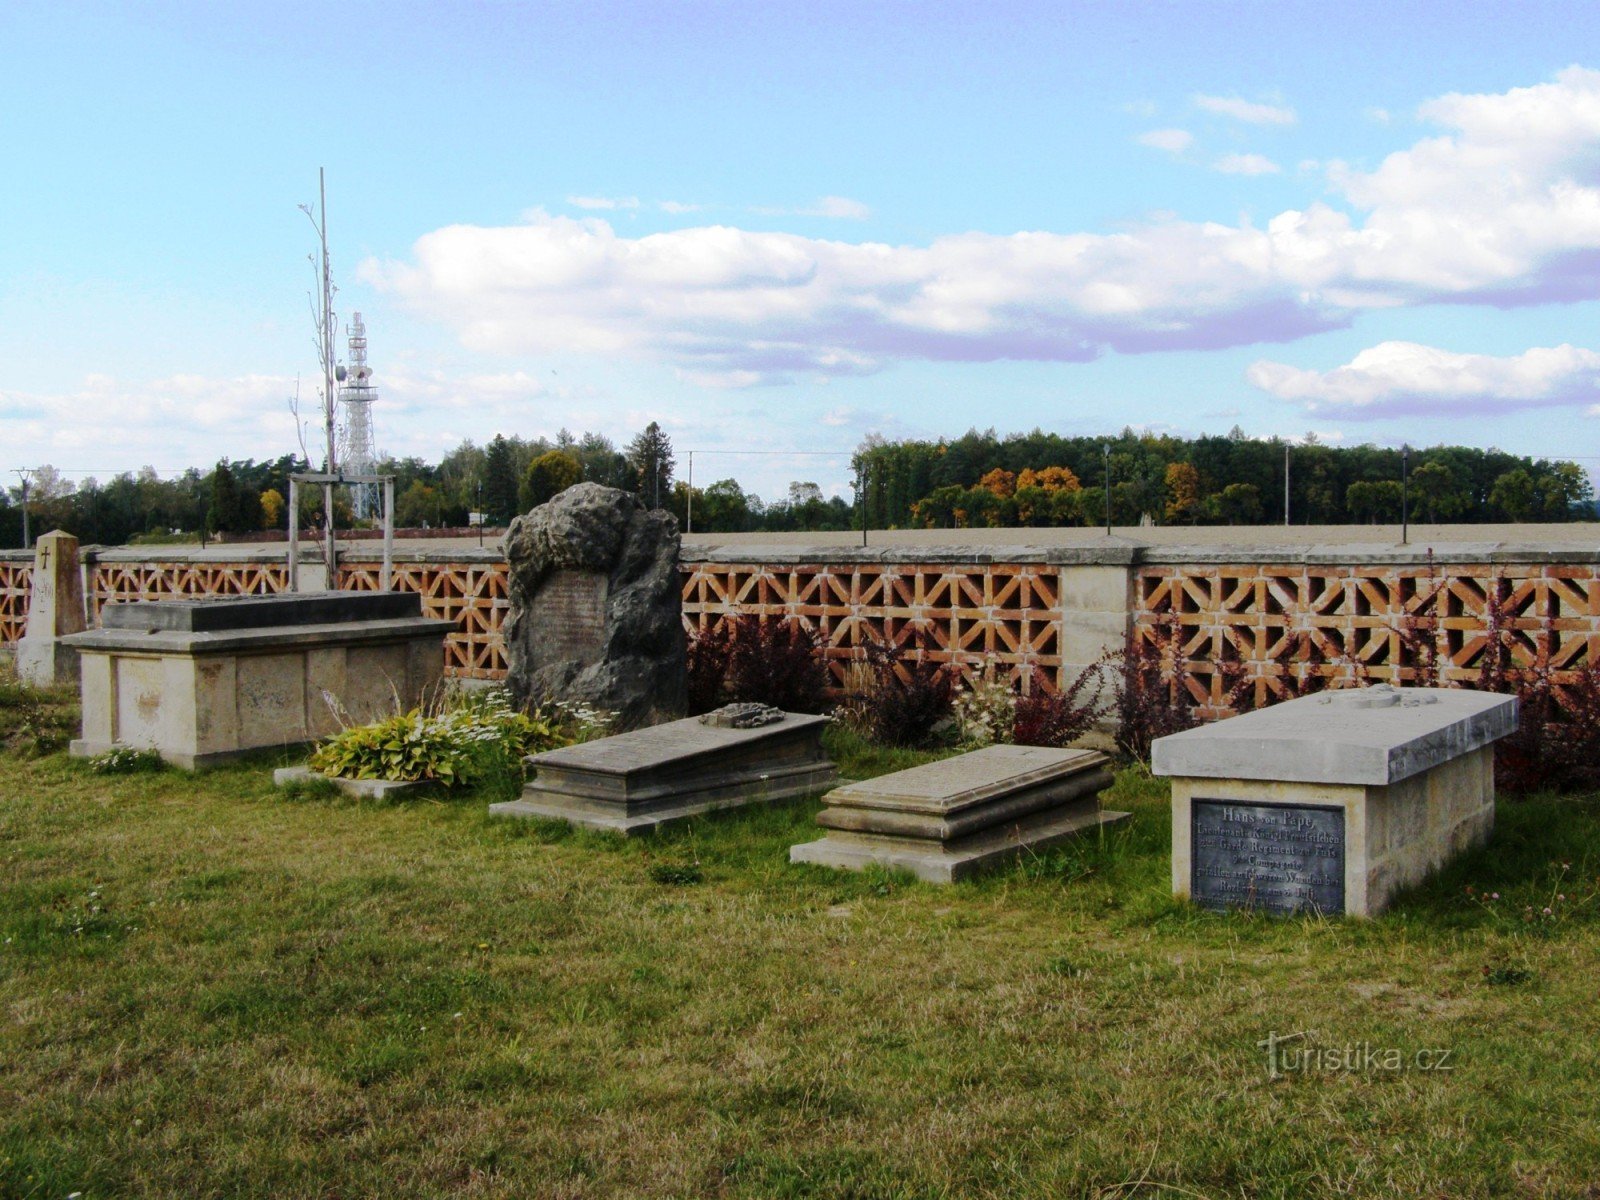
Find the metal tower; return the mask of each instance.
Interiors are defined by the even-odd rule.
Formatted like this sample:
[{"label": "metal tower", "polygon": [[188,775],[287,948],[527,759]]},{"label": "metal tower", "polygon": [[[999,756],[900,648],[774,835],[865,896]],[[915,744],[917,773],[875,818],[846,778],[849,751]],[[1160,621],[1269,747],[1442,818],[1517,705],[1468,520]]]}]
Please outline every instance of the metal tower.
[{"label": "metal tower", "polygon": [[[377,390],[371,383],[372,372],[367,362],[367,339],[362,315],[358,312],[353,314],[349,330],[349,363],[340,369],[338,398],[345,411],[344,447],[341,466],[350,474],[373,474],[377,470],[370,405],[377,399]],[[379,513],[379,488],[374,484],[352,485],[352,507],[356,518],[368,519]]]}]

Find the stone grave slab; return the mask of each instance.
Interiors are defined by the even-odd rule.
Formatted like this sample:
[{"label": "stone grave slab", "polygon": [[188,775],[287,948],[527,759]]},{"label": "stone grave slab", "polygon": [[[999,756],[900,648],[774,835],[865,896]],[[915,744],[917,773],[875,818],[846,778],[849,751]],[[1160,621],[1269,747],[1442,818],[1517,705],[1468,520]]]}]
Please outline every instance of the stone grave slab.
[{"label": "stone grave slab", "polygon": [[1153,771],[1172,778],[1173,893],[1215,910],[1244,906],[1274,912],[1376,915],[1405,887],[1412,886],[1461,853],[1484,843],[1492,831],[1494,812],[1493,742],[1516,729],[1517,707],[1513,697],[1458,689],[1399,688],[1383,685],[1305,697],[1160,739],[1153,746]]},{"label": "stone grave slab", "polygon": [[816,822],[828,832],[820,840],[791,847],[790,862],[859,870],[873,864],[908,870],[927,882],[949,883],[1127,817],[1127,813],[1102,810],[1098,796],[1114,779],[1108,758],[1097,751],[998,745],[866,781],[848,784],[829,793]]},{"label": "stone grave slab", "polygon": [[518,800],[492,805],[490,811],[498,815],[562,820],[578,826],[633,835],[649,833],[663,825],[714,810],[776,801],[821,791],[837,779],[836,769],[823,752],[820,739],[827,717],[786,713],[764,724],[736,727],[698,718],[686,718],[540,754],[525,760],[534,773]]}]

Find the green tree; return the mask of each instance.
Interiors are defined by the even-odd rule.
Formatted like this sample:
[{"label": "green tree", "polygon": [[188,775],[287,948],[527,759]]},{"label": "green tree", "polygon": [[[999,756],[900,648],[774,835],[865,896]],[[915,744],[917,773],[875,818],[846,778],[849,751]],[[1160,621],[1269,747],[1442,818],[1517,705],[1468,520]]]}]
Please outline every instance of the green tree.
[{"label": "green tree", "polygon": [[483,463],[482,504],[489,524],[500,526],[507,524],[517,514],[518,482],[512,445],[504,436],[496,435],[486,447]]},{"label": "green tree", "polygon": [[438,490],[419,479],[414,479],[396,499],[395,516],[396,527],[415,528],[436,526],[442,523],[442,498]]},{"label": "green tree", "polygon": [[206,515],[206,527],[213,532],[233,532],[239,530],[240,512],[240,492],[228,459],[218,461],[211,478],[210,499]]},{"label": "green tree", "polygon": [[1262,506],[1259,489],[1252,483],[1229,483],[1217,496],[1220,517],[1230,525],[1259,523],[1262,515]]},{"label": "green tree", "polygon": [[670,438],[662,430],[657,422],[652,421],[630,444],[627,453],[627,460],[634,473],[637,489],[642,499],[655,508],[662,508],[663,498],[670,497],[675,465]]},{"label": "green tree", "polygon": [[545,503],[556,495],[579,482],[582,477],[582,465],[574,454],[561,450],[553,450],[533,459],[524,475],[520,493],[522,510],[526,511]]},{"label": "green tree", "polygon": [[1541,514],[1542,504],[1536,489],[1535,482],[1529,471],[1519,468],[1502,474],[1495,480],[1488,497],[1491,507],[1506,519],[1517,522],[1537,520]]}]

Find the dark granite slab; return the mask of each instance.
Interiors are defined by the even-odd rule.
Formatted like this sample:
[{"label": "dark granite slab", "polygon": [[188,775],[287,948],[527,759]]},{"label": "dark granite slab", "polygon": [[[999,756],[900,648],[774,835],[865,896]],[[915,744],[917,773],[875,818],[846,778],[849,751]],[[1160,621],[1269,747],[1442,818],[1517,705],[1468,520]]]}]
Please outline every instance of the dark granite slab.
[{"label": "dark granite slab", "polygon": [[218,632],[250,629],[413,618],[421,616],[421,596],[411,592],[326,592],[282,595],[111,603],[102,608],[101,625],[103,629],[185,632]]}]

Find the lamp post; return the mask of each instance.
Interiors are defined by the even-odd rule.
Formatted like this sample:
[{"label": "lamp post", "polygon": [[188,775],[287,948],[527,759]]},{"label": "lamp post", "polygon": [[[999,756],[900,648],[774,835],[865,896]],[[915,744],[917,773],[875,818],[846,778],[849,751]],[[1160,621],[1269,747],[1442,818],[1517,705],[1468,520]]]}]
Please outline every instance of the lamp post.
[{"label": "lamp post", "polygon": [[1403,444],[1401,450],[1402,474],[1402,544],[1408,544],[1408,526],[1409,522],[1408,501],[1408,464],[1410,449],[1408,444]]},{"label": "lamp post", "polygon": [[1106,536],[1110,537],[1112,533],[1111,516],[1111,449],[1109,443],[1103,445],[1104,460],[1105,518]]}]

